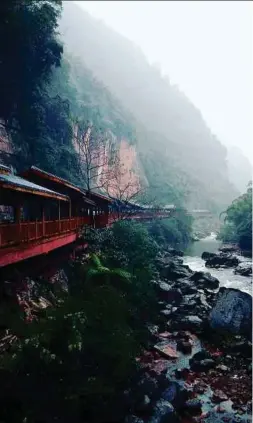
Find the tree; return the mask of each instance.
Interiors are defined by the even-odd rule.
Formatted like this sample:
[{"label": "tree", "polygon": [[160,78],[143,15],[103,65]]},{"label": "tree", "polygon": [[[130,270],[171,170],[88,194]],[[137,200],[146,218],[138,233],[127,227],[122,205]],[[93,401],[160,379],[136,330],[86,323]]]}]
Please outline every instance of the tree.
[{"label": "tree", "polygon": [[81,122],[77,120],[75,124],[74,144],[78,157],[78,173],[81,184],[89,191],[92,189],[103,189],[105,186],[112,177],[112,169],[117,160],[116,145],[113,141],[112,136],[110,132],[101,130],[98,123],[91,120],[82,120]]},{"label": "tree", "polygon": [[220,238],[227,242],[238,242],[241,248],[246,249],[252,250],[252,181],[248,185],[246,193],[236,198],[233,202],[224,213],[225,213],[224,225],[223,226],[220,233]]},{"label": "tree", "polygon": [[30,0],[2,0],[0,6],[0,78],[2,82],[0,89],[0,116],[4,121],[4,125],[11,135],[14,143],[20,151],[25,150],[24,154],[29,162],[36,162],[36,149],[44,134],[45,116],[46,112],[43,106],[46,98],[46,85],[50,80],[53,68],[61,66],[62,45],[57,38],[57,22],[61,9],[61,0],[42,1]]}]

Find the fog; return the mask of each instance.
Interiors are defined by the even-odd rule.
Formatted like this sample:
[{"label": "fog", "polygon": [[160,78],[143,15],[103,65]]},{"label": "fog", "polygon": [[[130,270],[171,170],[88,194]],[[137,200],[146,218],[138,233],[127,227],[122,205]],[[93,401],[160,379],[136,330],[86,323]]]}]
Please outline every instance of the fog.
[{"label": "fog", "polygon": [[159,66],[164,74],[169,75],[171,81],[179,86],[201,111],[203,116],[211,129],[225,145],[235,145],[241,148],[245,155],[253,162],[252,155],[252,123],[253,109],[252,102],[253,90],[252,77],[253,73],[252,58],[253,49],[252,32],[253,22],[252,3],[247,1],[207,1],[203,2],[195,1],[183,1],[179,2],[169,1],[81,1],[76,2],[94,16],[101,19],[111,27],[140,46],[150,62]]}]

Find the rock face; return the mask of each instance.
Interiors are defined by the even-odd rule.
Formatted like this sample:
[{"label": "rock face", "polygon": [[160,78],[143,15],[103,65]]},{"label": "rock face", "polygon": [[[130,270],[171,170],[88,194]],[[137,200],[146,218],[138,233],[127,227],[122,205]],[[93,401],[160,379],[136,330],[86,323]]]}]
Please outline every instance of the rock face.
[{"label": "rock face", "polygon": [[212,329],[219,330],[224,330],[234,334],[239,334],[249,336],[251,336],[252,312],[252,297],[248,294],[235,289],[221,288],[218,295],[216,303],[209,316],[209,322]]}]

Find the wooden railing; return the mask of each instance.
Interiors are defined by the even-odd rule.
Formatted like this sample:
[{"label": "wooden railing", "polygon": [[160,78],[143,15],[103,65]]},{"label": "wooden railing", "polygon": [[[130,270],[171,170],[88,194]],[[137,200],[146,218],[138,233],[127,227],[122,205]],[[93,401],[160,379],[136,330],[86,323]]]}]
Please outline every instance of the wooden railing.
[{"label": "wooden railing", "polygon": [[107,214],[103,214],[95,216],[91,216],[77,217],[69,219],[65,219],[50,221],[21,222],[20,224],[14,223],[0,224],[0,247],[6,247],[23,243],[29,243],[29,242],[52,237],[73,231],[85,225],[92,226],[96,228],[101,228],[112,225],[117,220],[123,219],[140,220],[148,220],[156,218],[167,218],[170,216],[170,212],[159,212],[151,213],[147,212],[145,213],[138,213],[131,215],[120,215],[116,213]]},{"label": "wooden railing", "polygon": [[69,232],[74,231],[83,226],[92,224],[92,220],[91,216],[86,216],[84,217],[77,217],[69,219],[63,219],[56,221],[49,221],[23,222],[19,224],[16,223],[0,224],[0,247],[5,247],[10,246],[15,244],[26,243],[33,241],[51,237]]}]

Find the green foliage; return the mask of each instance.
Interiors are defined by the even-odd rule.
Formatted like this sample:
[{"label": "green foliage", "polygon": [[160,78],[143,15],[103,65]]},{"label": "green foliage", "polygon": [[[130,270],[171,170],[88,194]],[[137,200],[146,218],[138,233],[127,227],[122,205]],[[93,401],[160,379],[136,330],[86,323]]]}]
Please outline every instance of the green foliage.
[{"label": "green foliage", "polygon": [[9,323],[10,332],[18,337],[19,341],[12,349],[2,356],[0,366],[1,384],[2,388],[0,398],[1,407],[0,414],[1,421],[10,422],[49,423],[56,420],[60,422],[103,421],[119,421],[124,413],[124,409],[120,401],[122,392],[128,385],[131,377],[136,369],[135,358],[141,351],[140,335],[133,325],[132,315],[133,311],[131,294],[128,293],[127,285],[131,283],[131,276],[123,270],[105,268],[98,257],[93,256],[89,265],[74,265],[69,271],[69,293],[62,292],[55,307],[42,310],[39,318],[28,325],[24,323],[21,315],[13,315]]},{"label": "green foliage", "polygon": [[156,220],[152,222],[149,226],[149,233],[159,244],[164,245],[169,245],[173,246],[182,245],[186,245],[190,242],[191,238],[192,228],[192,219],[183,209],[177,211],[175,215],[168,219],[164,220]]},{"label": "green foliage", "polygon": [[225,217],[224,224],[219,235],[222,240],[226,242],[238,242],[241,248],[251,250],[252,248],[252,183],[250,182],[247,189],[247,192],[236,199],[228,208],[225,213]]},{"label": "green foliage", "polygon": [[18,140],[22,139],[29,148],[29,154],[34,160],[37,140],[41,135],[41,130],[44,124],[43,116],[44,108],[42,104],[45,99],[45,85],[50,79],[52,69],[60,65],[62,47],[57,38],[57,22],[61,8],[61,1],[55,0],[45,1],[9,0],[1,2],[0,9],[1,13],[0,28],[0,77],[2,82],[0,90],[0,115],[4,120],[13,137],[17,134]]},{"label": "green foliage", "polygon": [[144,225],[134,222],[124,220],[115,223],[112,228],[99,231],[91,231],[85,236],[89,243],[91,249],[100,254],[107,266],[112,267],[119,267],[125,270],[131,274],[133,282],[129,287],[129,295],[131,295],[131,301],[134,321],[136,330],[141,331],[144,340],[146,336],[145,325],[149,322],[157,320],[158,314],[157,309],[158,305],[157,298],[151,281],[155,274],[155,259],[159,248],[157,244],[149,234],[147,229]]}]

